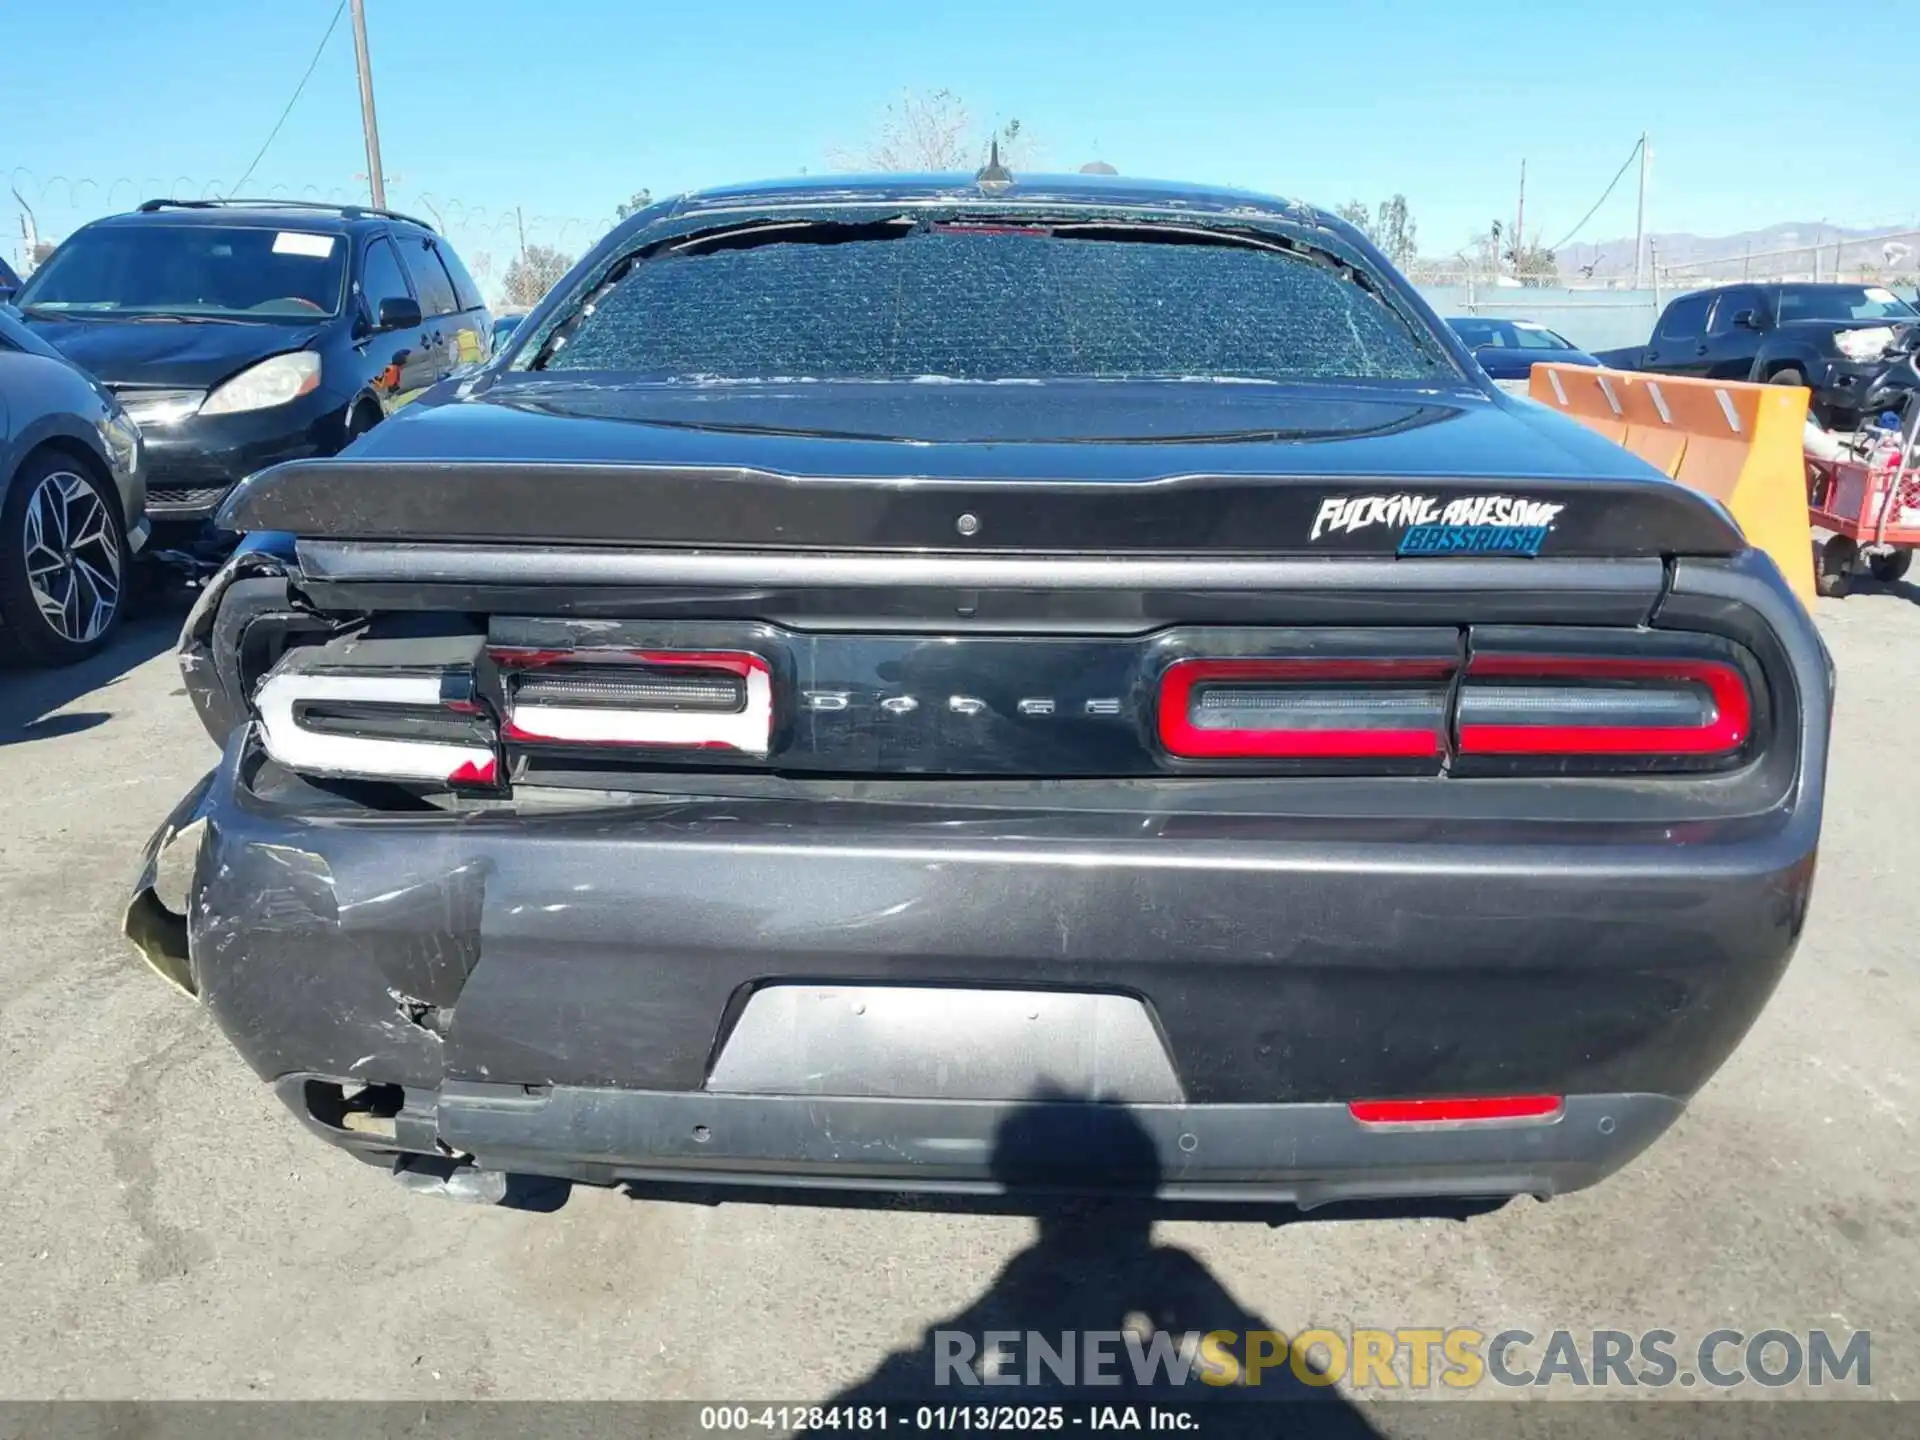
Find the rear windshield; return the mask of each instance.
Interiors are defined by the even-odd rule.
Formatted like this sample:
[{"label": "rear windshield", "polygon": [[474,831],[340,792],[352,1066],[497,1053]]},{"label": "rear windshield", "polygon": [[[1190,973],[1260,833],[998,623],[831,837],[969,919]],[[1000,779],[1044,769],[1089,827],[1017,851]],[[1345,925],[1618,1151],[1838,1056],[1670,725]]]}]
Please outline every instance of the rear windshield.
[{"label": "rear windshield", "polygon": [[1835,285],[1788,285],[1779,290],[1778,319],[1782,322],[1813,320],[1847,320],[1912,319],[1916,313],[1913,307],[1890,291],[1880,287]]},{"label": "rear windshield", "polygon": [[965,380],[1198,377],[1273,381],[1428,378],[1451,370],[1435,343],[1414,331],[1376,295],[1326,265],[1269,249],[1171,238],[1094,238],[1041,228],[932,226],[884,238],[849,238],[820,227],[807,238],[653,257],[640,263],[595,304],[545,360],[545,368],[625,372],[653,379]]},{"label": "rear windshield", "polygon": [[31,279],[16,302],[24,309],[81,315],[200,315],[263,320],[306,320],[337,314],[342,302],[348,243],[344,236],[292,229],[155,224],[105,226],[75,233]]}]

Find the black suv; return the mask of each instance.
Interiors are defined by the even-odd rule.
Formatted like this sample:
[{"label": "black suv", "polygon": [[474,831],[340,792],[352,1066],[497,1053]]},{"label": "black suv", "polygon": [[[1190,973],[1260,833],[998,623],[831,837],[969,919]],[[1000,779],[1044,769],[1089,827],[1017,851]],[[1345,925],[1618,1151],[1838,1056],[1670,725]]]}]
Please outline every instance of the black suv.
[{"label": "black suv", "polygon": [[1856,424],[1867,383],[1886,366],[1883,357],[1906,337],[1908,327],[1920,324],[1920,311],[1885,288],[1861,284],[1774,283],[1727,286],[1685,294],[1666,306],[1644,351],[1602,356],[1639,369],[1690,376],[1808,386],[1812,391],[1814,417],[1831,427]]},{"label": "black suv", "polygon": [[423,222],[390,211],[286,202],[152,200],[130,213],[104,218],[75,231],[27,281],[15,301],[33,329],[112,388],[144,432],[149,465],[148,506],[159,548],[218,553],[220,540],[208,522],[229,490],[249,473],[282,460],[330,455],[456,367],[489,356],[492,326],[481,295],[453,250]]}]

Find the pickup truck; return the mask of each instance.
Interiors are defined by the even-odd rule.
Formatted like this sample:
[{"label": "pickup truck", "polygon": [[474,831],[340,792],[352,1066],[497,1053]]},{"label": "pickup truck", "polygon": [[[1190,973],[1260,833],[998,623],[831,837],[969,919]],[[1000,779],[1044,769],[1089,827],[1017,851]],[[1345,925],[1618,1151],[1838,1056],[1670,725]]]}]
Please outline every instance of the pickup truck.
[{"label": "pickup truck", "polygon": [[1692,292],[1674,299],[1663,311],[1647,345],[1597,353],[1602,364],[1615,368],[1688,376],[1804,386],[1812,391],[1812,416],[1828,428],[1852,429],[1860,420],[1861,394],[1911,327],[1920,322],[1920,311],[1885,288],[1861,284],[1776,283],[1734,285]]}]

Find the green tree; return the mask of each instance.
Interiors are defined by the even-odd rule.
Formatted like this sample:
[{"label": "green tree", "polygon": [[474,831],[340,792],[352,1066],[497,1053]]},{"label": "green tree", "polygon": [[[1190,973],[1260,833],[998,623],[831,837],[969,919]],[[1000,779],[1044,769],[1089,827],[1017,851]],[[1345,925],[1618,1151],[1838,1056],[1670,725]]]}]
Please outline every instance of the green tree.
[{"label": "green tree", "polygon": [[643,188],[633,193],[628,199],[616,205],[616,219],[622,221],[653,203],[650,190]]},{"label": "green tree", "polygon": [[1378,207],[1376,215],[1376,242],[1396,267],[1404,268],[1417,257],[1417,229],[1404,194],[1397,193]]},{"label": "green tree", "polygon": [[1560,283],[1555,252],[1539,244],[1523,245],[1516,250],[1509,250],[1508,255],[1516,278],[1529,288],[1557,288]]},{"label": "green tree", "polygon": [[1404,194],[1396,193],[1390,199],[1381,202],[1371,214],[1364,203],[1356,199],[1337,207],[1335,214],[1356,226],[1397,268],[1406,269],[1417,257],[1417,229]]},{"label": "green tree", "polygon": [[507,269],[503,282],[504,298],[508,304],[533,306],[571,269],[575,259],[553,247],[532,244],[517,255]]}]

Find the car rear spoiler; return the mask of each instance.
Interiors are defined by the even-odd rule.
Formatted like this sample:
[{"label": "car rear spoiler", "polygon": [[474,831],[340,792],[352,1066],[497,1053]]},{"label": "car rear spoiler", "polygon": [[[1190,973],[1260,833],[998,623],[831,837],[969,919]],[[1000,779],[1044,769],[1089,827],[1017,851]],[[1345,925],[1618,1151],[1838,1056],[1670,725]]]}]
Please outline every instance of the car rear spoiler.
[{"label": "car rear spoiler", "polygon": [[1632,557],[1735,554],[1747,548],[1739,529],[1719,503],[1666,480],[1488,480],[1184,474],[1141,480],[954,479],[909,475],[874,478],[802,477],[753,469],[573,463],[372,461],[320,459],[289,462],[256,474],[232,492],[218,519],[227,530],[368,541],[780,549],[892,552],[1358,556]]}]

